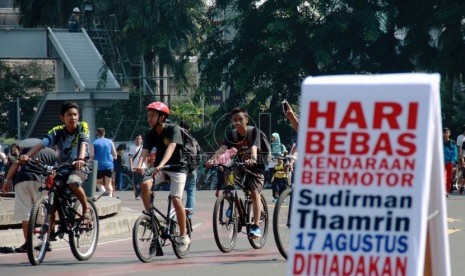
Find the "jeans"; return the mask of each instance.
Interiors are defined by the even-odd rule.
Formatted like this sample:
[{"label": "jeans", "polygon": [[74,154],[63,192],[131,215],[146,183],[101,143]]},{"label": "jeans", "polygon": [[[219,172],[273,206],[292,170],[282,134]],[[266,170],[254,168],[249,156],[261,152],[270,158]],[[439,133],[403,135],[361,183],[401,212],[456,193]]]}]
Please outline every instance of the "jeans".
[{"label": "jeans", "polygon": [[133,179],[133,183],[135,196],[136,198],[140,196],[141,194],[141,183],[143,179],[144,175],[139,173],[133,172],[132,173]]},{"label": "jeans", "polygon": [[186,203],[185,207],[187,208],[191,208],[191,212],[189,215],[191,218],[194,211],[195,203],[196,192],[196,188],[197,170],[193,170],[193,171],[188,173],[187,176],[186,180],[185,189],[187,195],[186,199]]}]

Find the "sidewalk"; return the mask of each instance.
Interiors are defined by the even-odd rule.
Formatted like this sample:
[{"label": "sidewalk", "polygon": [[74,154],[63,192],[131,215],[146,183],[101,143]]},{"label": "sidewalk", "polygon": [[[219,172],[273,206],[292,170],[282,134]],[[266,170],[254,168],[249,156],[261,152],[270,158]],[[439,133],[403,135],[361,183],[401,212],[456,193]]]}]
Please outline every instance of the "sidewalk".
[{"label": "sidewalk", "polygon": [[[103,197],[95,202],[100,220],[100,230],[99,237],[104,237],[126,233],[131,231],[136,218],[141,214],[140,210],[136,211],[126,207],[122,207],[122,202],[120,199],[111,197]],[[14,209],[14,198],[10,197],[0,197],[0,247],[18,247],[24,243],[24,239],[21,227],[21,222],[15,221],[13,217]]]}]

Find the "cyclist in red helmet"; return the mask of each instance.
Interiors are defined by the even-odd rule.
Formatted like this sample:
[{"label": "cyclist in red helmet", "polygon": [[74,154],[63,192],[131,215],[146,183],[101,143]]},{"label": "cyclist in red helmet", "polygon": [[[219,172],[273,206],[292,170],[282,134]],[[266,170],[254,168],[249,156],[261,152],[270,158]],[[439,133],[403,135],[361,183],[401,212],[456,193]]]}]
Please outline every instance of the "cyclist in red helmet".
[{"label": "cyclist in red helmet", "polygon": [[[166,176],[169,176],[171,184],[170,189],[171,200],[174,207],[180,228],[180,237],[178,241],[178,247],[181,251],[185,251],[188,247],[190,240],[186,232],[186,213],[182,202],[182,198],[188,170],[182,158],[182,150],[183,142],[180,127],[176,125],[165,123],[166,118],[170,115],[170,111],[167,105],[161,102],[153,102],[146,107],[148,119],[148,123],[151,128],[145,136],[141,156],[137,166],[137,170],[141,171],[142,161],[146,159],[153,148],[156,147],[156,153],[154,165],[155,186],[164,181]],[[141,187],[143,204],[146,211],[150,209],[150,193],[153,183],[154,178],[150,175],[143,179]],[[173,165],[172,167],[166,168],[162,168],[167,165]]]}]

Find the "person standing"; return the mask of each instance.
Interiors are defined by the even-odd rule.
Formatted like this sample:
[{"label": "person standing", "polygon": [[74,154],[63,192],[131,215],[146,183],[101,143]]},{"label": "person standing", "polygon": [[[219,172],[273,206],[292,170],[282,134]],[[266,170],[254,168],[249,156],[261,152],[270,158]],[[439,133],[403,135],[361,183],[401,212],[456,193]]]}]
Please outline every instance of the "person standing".
[{"label": "person standing", "polygon": [[[187,174],[187,166],[183,159],[183,141],[180,127],[173,124],[169,124],[165,122],[170,113],[168,106],[161,102],[153,102],[146,107],[148,119],[148,123],[151,128],[145,136],[141,157],[136,167],[139,172],[143,171],[142,163],[154,147],[158,150],[155,159],[153,175],[146,176],[143,180],[141,187],[142,189],[142,199],[145,210],[148,211],[151,205],[150,198],[150,193],[152,186],[160,183],[170,177],[170,193],[172,204],[175,210],[176,215],[180,230],[180,235],[177,241],[178,249],[182,251],[186,251],[190,243],[190,239],[186,230],[186,215],[182,200]],[[173,165],[169,168],[164,168],[165,165]]]},{"label": "person standing", "polygon": [[[187,166],[188,172],[186,179],[185,189],[186,193],[186,203],[185,207],[186,207],[189,219],[192,218],[193,212],[194,214],[196,195],[196,184],[197,176],[198,162],[192,160],[188,160]],[[190,134],[191,129],[189,124],[185,121],[181,121],[179,125],[180,127],[185,129]],[[197,148],[197,153],[200,154],[201,150],[197,142],[195,145]],[[183,139],[187,139],[184,136]]]},{"label": "person standing", "polygon": [[114,181],[116,188],[116,190],[121,191],[122,189],[123,179],[124,159],[125,154],[126,146],[125,144],[121,144],[116,148],[117,156],[116,160],[114,160],[114,164],[115,174]]},{"label": "person standing", "polygon": [[83,208],[82,215],[85,221],[90,222],[92,218],[88,206],[86,194],[82,186],[83,182],[87,179],[90,173],[90,167],[85,164],[89,157],[89,128],[87,123],[79,121],[79,107],[77,103],[73,102],[67,102],[61,106],[60,118],[64,125],[59,125],[52,128],[42,140],[41,143],[34,147],[25,154],[19,156],[19,161],[26,162],[32,156],[37,153],[42,149],[46,147],[57,148],[59,153],[58,160],[59,163],[74,163],[74,170],[71,171],[66,183],[76,196],[80,202]]},{"label": "person standing", "polygon": [[288,165],[284,163],[285,156],[281,155],[277,157],[277,163],[275,167],[274,168],[274,173],[272,177],[271,178],[272,187],[274,202],[276,203],[278,199],[281,194],[287,187],[288,179],[288,175],[287,173],[288,169],[287,167]]},{"label": "person standing", "polygon": [[97,139],[94,140],[93,145],[93,159],[98,161],[97,181],[102,181],[102,185],[103,185],[111,198],[115,195],[115,189],[113,180],[114,168],[114,161],[117,157],[116,151],[113,141],[105,137],[105,128],[97,128],[96,133]]},{"label": "person standing", "polygon": [[444,128],[443,131],[443,146],[445,170],[446,182],[446,196],[449,197],[451,192],[452,178],[454,166],[455,165],[457,164],[457,149],[456,144],[454,140],[450,139],[451,133],[450,129],[448,128]]},{"label": "person standing", "polygon": [[[141,182],[143,178],[142,172],[138,172],[135,170],[137,167],[141,156],[143,143],[142,134],[138,134],[135,138],[135,145],[130,146],[128,155],[129,159],[129,168],[132,174],[135,198],[136,200],[140,200],[141,192]],[[146,166],[145,157],[141,161],[141,168],[145,170]]]}]

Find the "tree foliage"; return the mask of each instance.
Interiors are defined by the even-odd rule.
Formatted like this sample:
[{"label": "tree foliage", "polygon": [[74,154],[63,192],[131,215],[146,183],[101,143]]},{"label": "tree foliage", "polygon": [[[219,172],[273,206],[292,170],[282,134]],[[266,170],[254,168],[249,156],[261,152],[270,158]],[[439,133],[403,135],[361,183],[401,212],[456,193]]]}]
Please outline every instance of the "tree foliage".
[{"label": "tree foliage", "polygon": [[1,114],[0,125],[0,133],[7,137],[17,137],[17,124],[13,123],[17,116],[12,108],[17,106],[15,101],[19,100],[20,111],[21,133],[23,133],[27,127],[27,123],[32,119],[36,111],[36,107],[46,91],[50,91],[53,86],[53,77],[44,70],[44,67],[34,62],[26,64],[21,64],[11,65],[4,62],[0,61],[0,110],[5,111]]},{"label": "tree foliage", "polygon": [[464,49],[465,25],[462,18],[465,14],[465,3],[461,1],[416,0],[412,1],[387,0],[375,1],[349,0],[283,1],[217,0],[207,13],[211,23],[201,53],[201,67],[200,92],[211,98],[219,88],[229,93],[231,97],[227,108],[239,105],[246,107],[254,114],[268,110],[273,117],[272,121],[282,122],[279,101],[286,97],[291,103],[297,103],[300,92],[300,84],[305,77],[332,74],[368,74],[410,72],[437,72],[441,74],[443,83],[442,90],[444,124],[455,127],[460,119],[463,123],[464,117],[461,113],[463,88],[461,77],[464,73],[465,55],[460,49]]}]

